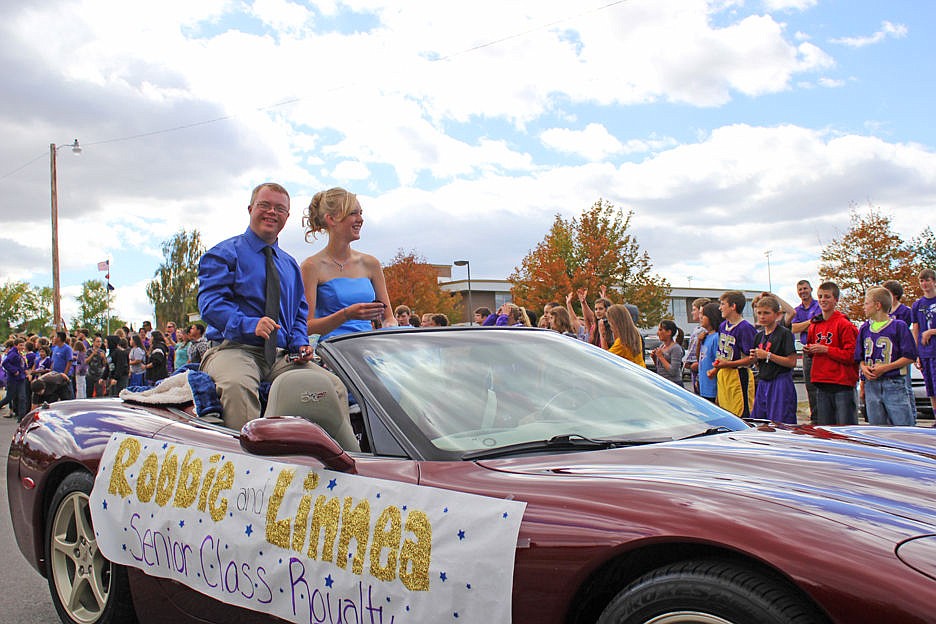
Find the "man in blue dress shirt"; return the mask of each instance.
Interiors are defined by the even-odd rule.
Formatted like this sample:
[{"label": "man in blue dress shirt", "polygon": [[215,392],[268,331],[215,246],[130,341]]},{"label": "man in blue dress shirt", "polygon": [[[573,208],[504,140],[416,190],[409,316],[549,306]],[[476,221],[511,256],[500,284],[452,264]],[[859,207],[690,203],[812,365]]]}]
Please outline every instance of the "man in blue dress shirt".
[{"label": "man in blue dress shirt", "polygon": [[[327,370],[308,362],[314,357],[307,335],[308,306],[297,261],[278,246],[278,236],[289,217],[290,199],[288,193],[280,184],[267,182],[253,189],[248,211],[251,223],[244,233],[221,242],[204,254],[199,263],[199,286],[198,301],[201,318],[209,324],[205,336],[213,346],[204,355],[200,367],[214,379],[220,397],[225,425],[238,430],[248,421],[260,416],[258,388],[261,381],[272,381],[283,372],[301,367],[316,377],[329,376],[342,405],[347,405],[347,393],[341,381]],[[271,317],[266,306],[268,253],[279,275],[279,294],[278,319]],[[275,338],[276,352],[272,361],[268,361],[264,346],[270,336]],[[288,353],[297,354],[294,362],[286,358]]]}]

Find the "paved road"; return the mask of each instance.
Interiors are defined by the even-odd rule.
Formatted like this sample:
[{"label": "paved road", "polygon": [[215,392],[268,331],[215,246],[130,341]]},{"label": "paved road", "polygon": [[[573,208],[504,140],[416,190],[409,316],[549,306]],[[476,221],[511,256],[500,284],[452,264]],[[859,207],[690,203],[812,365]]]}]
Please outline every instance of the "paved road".
[{"label": "paved road", "polygon": [[15,426],[14,419],[0,418],[0,457],[2,457],[3,475],[0,487],[0,585],[3,589],[0,593],[0,620],[5,624],[50,624],[59,620],[51,601],[46,580],[37,573],[26,561],[15,542],[10,521],[6,480],[6,470],[9,447]]}]

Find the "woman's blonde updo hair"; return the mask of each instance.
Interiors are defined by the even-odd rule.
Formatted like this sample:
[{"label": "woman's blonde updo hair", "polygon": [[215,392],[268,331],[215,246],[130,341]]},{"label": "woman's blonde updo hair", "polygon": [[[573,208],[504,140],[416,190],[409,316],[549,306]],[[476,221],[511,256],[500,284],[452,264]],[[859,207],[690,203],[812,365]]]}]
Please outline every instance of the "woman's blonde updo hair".
[{"label": "woman's blonde updo hair", "polygon": [[305,229],[305,242],[311,242],[310,237],[315,240],[315,234],[327,230],[327,225],[325,219],[325,215],[331,215],[336,221],[340,221],[349,215],[357,203],[356,195],[340,187],[336,187],[316,193],[313,197],[302,219],[302,224]]}]

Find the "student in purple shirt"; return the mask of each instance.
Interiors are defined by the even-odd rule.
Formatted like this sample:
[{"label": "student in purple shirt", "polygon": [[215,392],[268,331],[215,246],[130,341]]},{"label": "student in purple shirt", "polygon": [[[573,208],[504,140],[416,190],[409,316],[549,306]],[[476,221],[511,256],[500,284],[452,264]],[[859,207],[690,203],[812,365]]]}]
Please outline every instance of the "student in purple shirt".
[{"label": "student in purple shirt", "polygon": [[855,361],[860,362],[868,421],[871,425],[887,425],[914,426],[916,421],[916,412],[914,404],[906,394],[904,378],[909,375],[909,367],[915,361],[917,353],[914,340],[905,322],[887,316],[892,304],[891,292],[881,287],[873,287],[865,293],[864,310],[868,320],[860,328],[855,348]]},{"label": "student in purple shirt", "polygon": [[936,273],[933,269],[927,268],[919,272],[919,284],[924,295],[912,305],[912,323],[911,331],[917,343],[918,355],[917,365],[923,374],[927,395],[934,410],[936,410]]},{"label": "student in purple shirt", "polygon": [[[911,308],[900,302],[905,291],[899,281],[893,280],[888,280],[881,285],[892,294],[893,305],[889,313],[890,318],[901,320],[910,328],[913,325]],[[915,405],[915,399],[912,386],[911,374],[905,375],[905,386],[911,405]]]},{"label": "student in purple shirt", "polygon": [[28,410],[28,403],[27,376],[25,362],[22,352],[26,341],[22,338],[16,338],[12,347],[3,358],[2,365],[7,377],[7,391],[10,398],[11,413],[19,420],[23,418]]},{"label": "student in purple shirt", "polygon": [[[813,289],[809,281],[804,279],[796,283],[797,293],[801,300],[800,304],[795,307],[792,314],[787,311],[786,322],[793,333],[797,334],[802,345],[808,344],[807,333],[811,319],[822,314],[817,300],[812,297]],[[811,372],[813,357],[808,353],[804,351],[803,356],[803,369],[804,381],[808,399],[810,412],[810,421],[816,424],[817,389],[811,380]]]}]

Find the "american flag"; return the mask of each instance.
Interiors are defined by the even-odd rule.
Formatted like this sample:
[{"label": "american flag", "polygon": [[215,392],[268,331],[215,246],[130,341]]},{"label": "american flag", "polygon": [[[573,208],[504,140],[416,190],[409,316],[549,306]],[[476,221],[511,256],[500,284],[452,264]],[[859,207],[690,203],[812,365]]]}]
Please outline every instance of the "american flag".
[{"label": "american flag", "polygon": [[105,260],[97,263],[97,269],[100,271],[108,271],[109,269],[109,260]]}]

